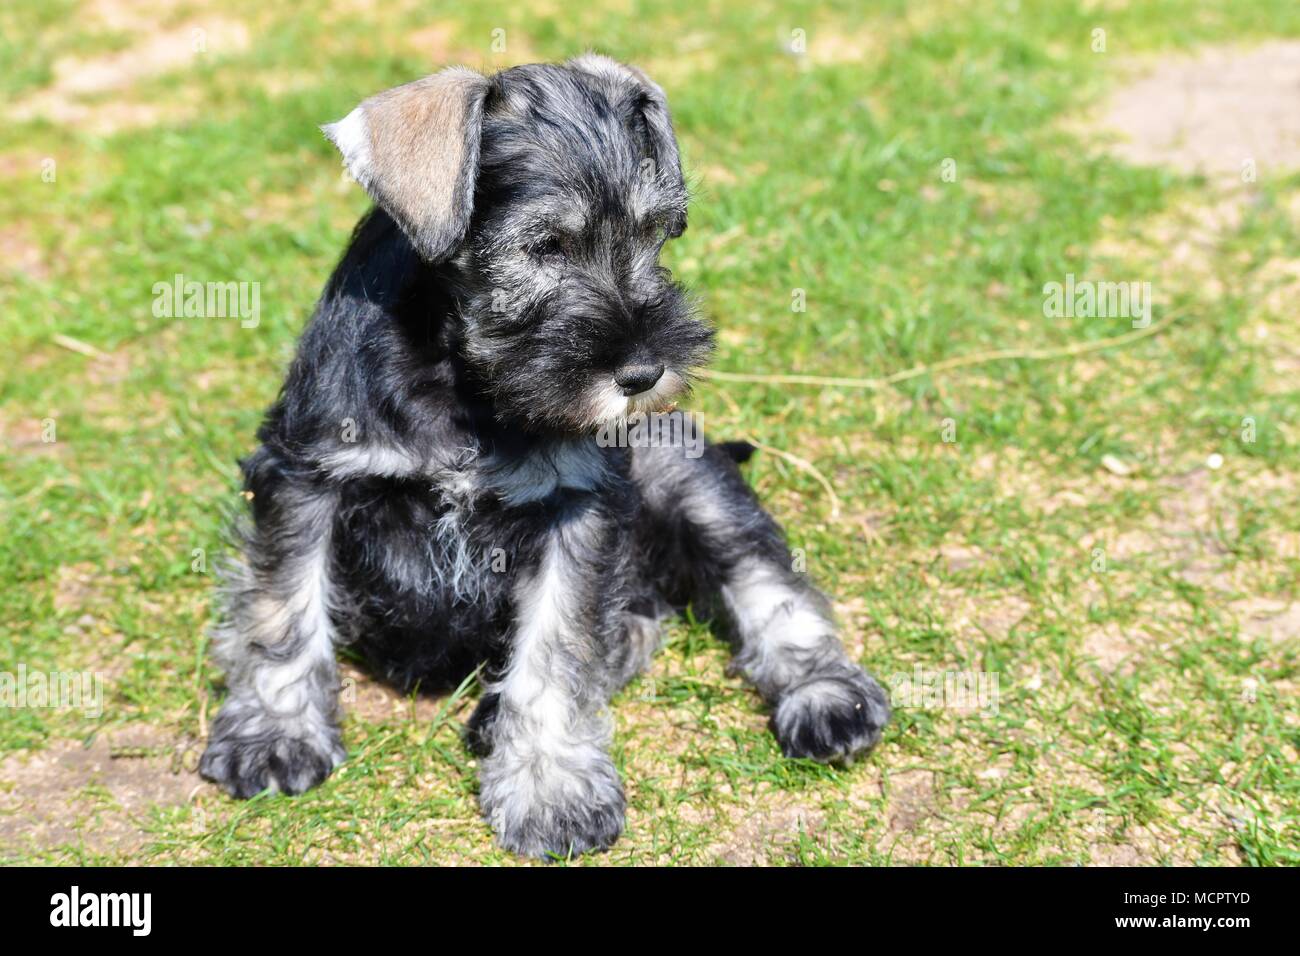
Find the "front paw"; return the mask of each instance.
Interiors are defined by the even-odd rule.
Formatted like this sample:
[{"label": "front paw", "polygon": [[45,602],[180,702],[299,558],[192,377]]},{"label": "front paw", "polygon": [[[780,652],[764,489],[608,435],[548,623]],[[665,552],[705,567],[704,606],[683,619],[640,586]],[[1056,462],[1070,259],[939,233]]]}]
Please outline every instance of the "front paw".
[{"label": "front paw", "polygon": [[300,794],[322,782],[346,757],[337,728],[331,727],[316,728],[313,737],[291,737],[276,728],[248,734],[248,727],[223,727],[220,715],[199,764],[199,772],[206,779],[219,785],[235,798],[248,799],[268,789],[293,795]]},{"label": "front paw", "polygon": [[877,743],[890,716],[890,710],[886,694],[877,682],[860,669],[855,668],[850,672],[812,678],[784,693],[779,699],[772,719],[773,729],[785,755],[789,757],[805,757],[824,762],[846,759],[869,750]]},{"label": "front paw", "polygon": [[484,763],[480,801],[484,818],[490,823],[501,847],[516,854],[547,859],[564,859],[588,852],[608,849],[621,834],[624,823],[625,800],[620,780],[609,756],[598,751],[579,758],[527,760],[508,748],[497,747]]}]

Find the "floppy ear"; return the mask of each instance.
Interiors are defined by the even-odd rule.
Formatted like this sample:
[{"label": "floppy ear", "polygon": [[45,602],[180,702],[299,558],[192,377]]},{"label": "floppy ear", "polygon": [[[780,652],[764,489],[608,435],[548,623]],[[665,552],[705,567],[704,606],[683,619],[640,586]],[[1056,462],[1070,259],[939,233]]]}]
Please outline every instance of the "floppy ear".
[{"label": "floppy ear", "polygon": [[[645,120],[656,165],[679,184],[684,183],[679,152],[664,91],[640,69],[619,62],[601,54],[587,53],[568,61],[570,67],[620,85],[633,84],[641,95],[640,109]],[[672,233],[679,236],[685,228],[684,216],[680,223],[675,224]]]},{"label": "floppy ear", "polygon": [[454,67],[368,98],[342,120],[320,127],[329,140],[338,148],[350,173],[382,208],[391,215],[424,259],[435,263],[449,258],[463,239],[469,226],[478,171],[482,112],[489,85],[487,77],[466,68]]}]

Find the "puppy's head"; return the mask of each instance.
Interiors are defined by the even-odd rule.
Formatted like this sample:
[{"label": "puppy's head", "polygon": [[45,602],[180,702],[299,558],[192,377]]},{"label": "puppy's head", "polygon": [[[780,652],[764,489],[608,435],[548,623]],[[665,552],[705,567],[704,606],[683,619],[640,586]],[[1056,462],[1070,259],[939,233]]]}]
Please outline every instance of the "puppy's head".
[{"label": "puppy's head", "polygon": [[500,416],[536,427],[577,431],[670,404],[686,390],[690,369],[707,358],[712,334],[695,316],[686,295],[658,261],[663,244],[685,230],[687,195],[663,92],[642,73],[601,56],[588,55],[561,65],[520,66],[489,77],[455,68],[371,98],[338,123],[324,127],[354,176],[401,227],[425,260],[443,265],[459,300],[464,358],[487,384]]}]

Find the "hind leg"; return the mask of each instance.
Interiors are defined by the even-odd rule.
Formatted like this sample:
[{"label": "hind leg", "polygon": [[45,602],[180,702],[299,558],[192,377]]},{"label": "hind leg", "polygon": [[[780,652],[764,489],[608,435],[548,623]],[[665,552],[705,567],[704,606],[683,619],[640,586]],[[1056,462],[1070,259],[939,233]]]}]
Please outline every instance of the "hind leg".
[{"label": "hind leg", "polygon": [[641,548],[672,599],[723,611],[735,637],[734,665],[773,706],[772,727],[786,755],[826,760],[842,759],[867,750],[877,742],[890,713],[885,692],[875,680],[849,658],[836,635],[827,599],[798,571],[777,523],[762,509],[728,453],[716,446],[703,447],[701,456],[691,458],[681,444],[670,447],[638,448],[633,453],[633,476],[641,490],[649,520],[641,530]]},{"label": "hind leg", "polygon": [[248,465],[248,483],[254,494],[254,526],[246,538],[242,561],[227,573],[224,617],[214,631],[215,655],[225,670],[229,694],[213,724],[200,766],[201,774],[237,797],[248,798],[268,788],[296,795],[321,782],[345,757],[338,726],[337,678],[330,607],[333,573],[330,545],[336,502],[328,491],[288,480],[278,465],[261,452]]}]

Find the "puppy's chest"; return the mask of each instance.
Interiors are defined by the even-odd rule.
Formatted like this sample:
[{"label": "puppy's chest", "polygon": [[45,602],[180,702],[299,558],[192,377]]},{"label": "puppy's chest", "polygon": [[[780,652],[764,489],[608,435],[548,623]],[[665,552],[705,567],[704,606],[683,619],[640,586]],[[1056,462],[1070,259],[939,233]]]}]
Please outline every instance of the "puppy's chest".
[{"label": "puppy's chest", "polygon": [[545,503],[559,494],[602,494],[618,482],[620,469],[616,450],[602,448],[590,437],[561,439],[520,448],[499,449],[479,455],[465,463],[439,485],[451,504],[476,510],[486,507],[507,511],[545,512]]},{"label": "puppy's chest", "polygon": [[556,535],[574,535],[573,515],[584,514],[583,533],[612,553],[600,564],[611,574],[621,573],[612,552],[622,546],[628,522],[620,507],[629,486],[618,456],[593,446],[591,450],[580,447],[548,447],[539,455],[465,455],[452,467],[441,468],[424,479],[373,479],[352,486],[344,531],[339,537],[341,567],[361,600],[377,596],[402,620],[471,613],[488,622],[510,606],[518,577],[537,565]]},{"label": "puppy's chest", "polygon": [[435,476],[434,486],[439,516],[434,532],[447,553],[468,550],[497,571],[525,563],[531,552],[539,549],[564,512],[579,500],[608,513],[616,511],[628,484],[626,468],[617,452],[598,447],[593,441],[574,439],[538,446],[517,454],[499,452],[471,457]]}]

